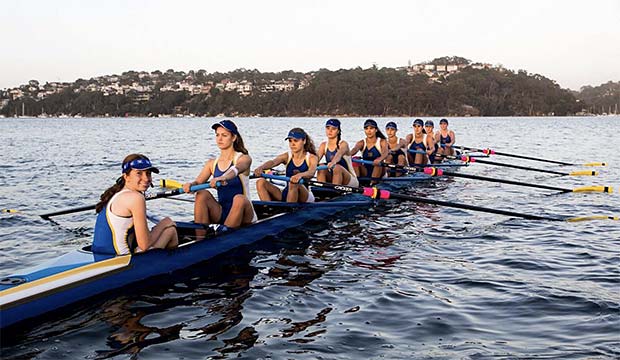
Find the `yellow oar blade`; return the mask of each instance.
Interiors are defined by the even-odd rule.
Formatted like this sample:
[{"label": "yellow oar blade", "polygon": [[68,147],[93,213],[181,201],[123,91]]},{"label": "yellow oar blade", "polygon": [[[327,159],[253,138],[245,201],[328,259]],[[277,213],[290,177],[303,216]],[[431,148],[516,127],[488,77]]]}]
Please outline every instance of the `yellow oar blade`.
[{"label": "yellow oar blade", "polygon": [[580,171],[574,171],[568,174],[571,176],[596,176],[598,175],[598,171],[584,170]]},{"label": "yellow oar blade", "polygon": [[577,222],[595,220],[620,220],[620,217],[616,216],[598,215],[592,215],[594,216],[575,217],[566,219],[566,221],[571,222]]},{"label": "yellow oar blade", "polygon": [[607,165],[607,163],[603,162],[592,162],[588,163],[582,164],[582,166],[593,167],[606,167]]},{"label": "yellow oar blade", "polygon": [[582,187],[573,189],[572,191],[575,192],[598,192],[609,193],[613,193],[613,187],[607,186],[589,186],[585,187]]},{"label": "yellow oar blade", "polygon": [[0,209],[0,213],[20,213],[21,211],[13,209]]},{"label": "yellow oar blade", "polygon": [[159,186],[165,188],[177,189],[183,187],[183,184],[177,181],[169,179],[160,179]]}]

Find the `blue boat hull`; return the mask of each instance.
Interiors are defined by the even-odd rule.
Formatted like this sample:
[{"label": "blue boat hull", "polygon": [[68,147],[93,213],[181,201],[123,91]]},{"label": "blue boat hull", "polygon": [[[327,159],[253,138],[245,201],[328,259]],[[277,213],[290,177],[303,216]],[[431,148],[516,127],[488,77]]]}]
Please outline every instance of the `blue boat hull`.
[{"label": "blue boat hull", "polygon": [[[244,245],[250,244],[313,220],[327,218],[340,211],[351,208],[352,204],[369,204],[373,201],[360,195],[349,194],[332,201],[303,207],[303,211],[294,210],[300,206],[291,205],[290,210],[262,220],[250,226],[223,233],[208,239],[181,244],[177,249],[171,250],[156,249],[137,254],[113,257],[96,255],[86,249],[76,250],[60,257],[45,265],[25,270],[8,278],[26,282],[15,285],[0,285],[0,327],[5,328],[23,321],[43,315],[91,297],[157,276],[168,274],[212,258]],[[181,230],[183,226],[194,227],[191,223],[178,223]],[[273,204],[279,207],[283,204]]]}]

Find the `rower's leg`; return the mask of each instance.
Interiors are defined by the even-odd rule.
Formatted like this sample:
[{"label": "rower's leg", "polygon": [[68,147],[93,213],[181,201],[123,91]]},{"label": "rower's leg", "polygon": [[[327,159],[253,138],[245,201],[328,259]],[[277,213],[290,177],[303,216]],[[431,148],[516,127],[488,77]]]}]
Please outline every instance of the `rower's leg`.
[{"label": "rower's leg", "polygon": [[289,189],[287,197],[287,202],[298,202],[303,203],[308,201],[309,195],[309,190],[305,186],[298,184],[289,183]]},{"label": "rower's leg", "polygon": [[320,182],[328,182],[332,181],[332,177],[330,172],[326,169],[322,170],[318,170],[317,175],[317,180]]},{"label": "rower's leg", "polygon": [[[400,155],[397,159],[397,164],[400,166],[406,166],[406,156]],[[394,176],[402,176],[406,173],[401,171],[396,171],[395,173],[396,175]]]},{"label": "rower's leg", "polygon": [[380,166],[373,167],[371,178],[372,176],[371,185],[373,185],[379,182],[378,178],[379,179],[382,178],[384,174],[384,168]]},{"label": "rower's leg", "polygon": [[178,246],[178,236],[176,227],[174,226],[174,222],[168,217],[166,217],[153,227],[151,231],[151,238],[153,241],[149,248],[164,248],[169,249],[174,248]]},{"label": "rower's leg", "polygon": [[345,168],[340,165],[337,165],[334,169],[334,173],[332,181],[333,184],[341,185],[349,183],[351,179],[351,175]]},{"label": "rower's leg", "polygon": [[340,165],[336,165],[333,169],[333,175],[331,181],[331,183],[340,185],[344,183],[344,173],[349,173]]},{"label": "rower's leg", "polygon": [[237,194],[233,199],[233,202],[229,214],[225,220],[224,225],[230,228],[237,228],[243,225],[251,224],[254,215],[251,202],[246,196],[241,194]]},{"label": "rower's leg", "polygon": [[276,186],[266,180],[266,179],[262,178],[257,180],[256,184],[257,192],[261,201],[282,201],[282,193],[280,189]]},{"label": "rower's leg", "polygon": [[210,192],[206,190],[201,190],[196,193],[196,196],[194,210],[194,223],[207,224],[215,223],[220,220],[222,211],[220,204],[218,203]]},{"label": "rower's leg", "polygon": [[292,203],[298,202],[300,189],[305,187],[299,184],[299,183],[295,184],[291,182],[289,182],[287,198],[286,201],[289,202],[294,202]]}]

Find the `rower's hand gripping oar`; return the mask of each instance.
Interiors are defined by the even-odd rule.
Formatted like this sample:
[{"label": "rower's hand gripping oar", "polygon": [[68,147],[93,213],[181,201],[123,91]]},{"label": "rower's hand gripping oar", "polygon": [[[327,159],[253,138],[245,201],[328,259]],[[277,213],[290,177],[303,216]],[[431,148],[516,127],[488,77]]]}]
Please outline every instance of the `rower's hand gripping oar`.
[{"label": "rower's hand gripping oar", "polygon": [[[532,220],[565,221],[570,222],[605,219],[616,220],[620,220],[620,217],[599,215],[582,217],[559,216],[555,217],[527,214],[504,210],[483,207],[452,202],[436,200],[403,194],[394,193],[374,187],[354,187],[343,185],[338,185],[311,180],[303,179],[304,183],[312,186],[331,189],[344,193],[358,193],[374,199],[397,199],[429,204],[463,209],[483,212],[516,217]],[[285,181],[290,181],[289,177],[267,174],[263,174],[262,177],[275,179]]]},{"label": "rower's hand gripping oar", "polygon": [[550,160],[537,157],[527,156],[500,152],[490,149],[482,149],[464,146],[453,146],[453,148],[458,148],[464,150],[479,152],[489,155],[497,155],[516,158],[531,160],[535,161],[551,163],[560,165],[573,166],[585,166],[592,167],[599,166],[604,167],[608,164],[604,162],[594,162],[579,164]]},{"label": "rower's hand gripping oar", "polygon": [[[95,209],[96,205],[87,205],[89,206],[84,206],[73,208],[38,215],[42,218],[47,220],[51,217]],[[150,194],[145,194],[145,200],[149,200],[168,197],[178,195],[185,193],[181,187],[176,189]],[[195,192],[201,190],[211,188],[211,186],[208,182],[204,184],[195,185],[190,188],[190,192]]]},{"label": "rower's hand gripping oar", "polygon": [[425,168],[424,173],[431,176],[448,176],[465,178],[477,180],[493,182],[521,186],[558,191],[563,193],[574,192],[596,192],[611,193],[613,192],[613,188],[609,186],[588,186],[571,189],[538,184],[534,184],[504,179],[487,177],[475,175],[452,172],[436,168]]}]

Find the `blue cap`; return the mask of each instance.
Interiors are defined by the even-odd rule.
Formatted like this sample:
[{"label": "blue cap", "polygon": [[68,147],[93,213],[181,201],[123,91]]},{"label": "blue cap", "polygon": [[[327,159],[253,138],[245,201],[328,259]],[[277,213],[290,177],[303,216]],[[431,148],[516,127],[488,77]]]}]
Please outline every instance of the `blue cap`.
[{"label": "blue cap", "polygon": [[147,170],[149,169],[153,172],[158,174],[159,173],[159,169],[153,166],[150,160],[145,158],[139,158],[122,164],[122,173],[127,173],[132,169],[143,170]]},{"label": "blue cap", "polygon": [[386,125],[386,129],[391,128],[395,130],[398,130],[397,124],[394,122],[388,122]]},{"label": "blue cap", "polygon": [[326,122],[325,126],[331,126],[336,128],[340,128],[341,124],[339,120],[337,119],[330,119]]},{"label": "blue cap", "polygon": [[219,122],[213,125],[212,124],[212,129],[216,130],[218,127],[222,127],[229,131],[230,132],[235,135],[239,135],[238,130],[236,125],[230,120],[223,120]]},{"label": "blue cap", "polygon": [[434,122],[431,120],[427,120],[424,125],[426,126],[430,126],[434,127]]},{"label": "blue cap", "polygon": [[291,138],[298,139],[306,139],[306,137],[305,133],[291,130],[290,132],[289,130],[288,136],[284,139],[287,140]]},{"label": "blue cap", "polygon": [[363,127],[366,128],[366,127],[371,126],[377,128],[378,128],[378,125],[376,121],[372,119],[367,119],[364,123]]},{"label": "blue cap", "polygon": [[445,123],[448,124],[448,120],[444,118],[443,117],[440,121],[440,125],[441,123]]},{"label": "blue cap", "polygon": [[419,125],[423,127],[424,125],[424,121],[421,119],[415,119],[413,123],[413,126],[418,125]]}]

